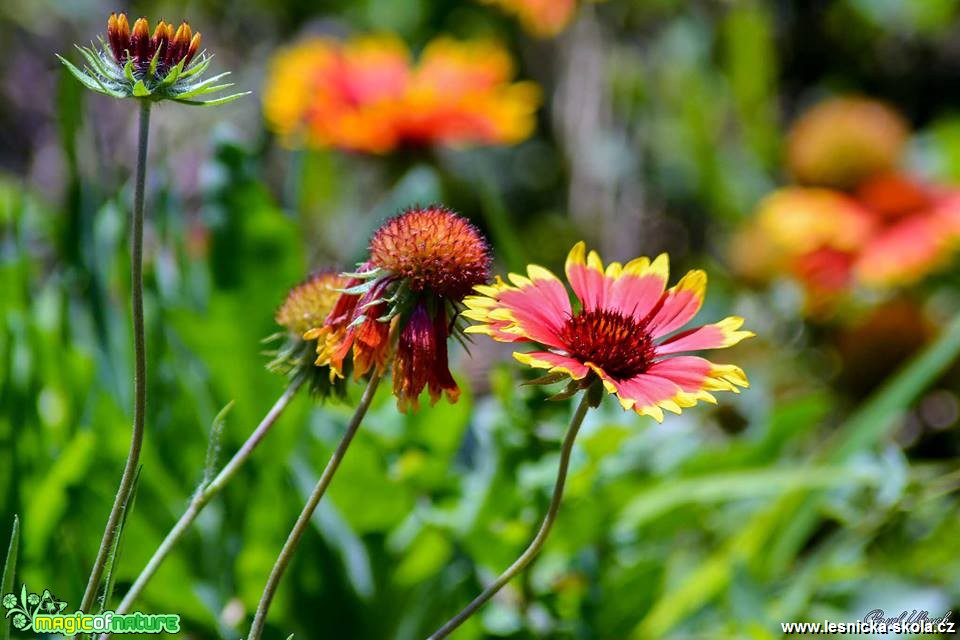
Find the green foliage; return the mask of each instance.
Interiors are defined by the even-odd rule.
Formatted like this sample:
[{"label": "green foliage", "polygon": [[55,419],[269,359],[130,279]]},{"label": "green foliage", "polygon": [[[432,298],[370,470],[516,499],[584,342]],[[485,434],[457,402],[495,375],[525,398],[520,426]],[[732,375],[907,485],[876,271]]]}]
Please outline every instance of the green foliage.
[{"label": "green foliage", "polygon": [[[605,400],[590,413],[576,444],[566,496],[551,538],[534,565],[456,634],[456,638],[774,638],[788,620],[854,620],[871,608],[928,609],[933,616],[960,607],[956,419],[934,429],[926,420],[931,411],[957,406],[960,340],[955,275],[907,291],[937,325],[937,340],[864,401],[835,385],[842,362],[833,328],[804,322],[786,287],[760,293],[725,268],[728,234],[780,180],[784,123],[820,94],[871,90],[904,108],[922,131],[911,140],[911,163],[942,179],[960,180],[960,121],[949,111],[944,67],[924,68],[946,51],[956,3],[834,1],[823,11],[764,3],[584,2],[578,25],[555,39],[534,39],[497,8],[471,1],[202,2],[192,5],[198,24],[249,88],[268,72],[268,53],[318,22],[340,31],[395,30],[416,49],[439,33],[495,36],[512,48],[521,78],[536,80],[545,92],[537,135],[518,146],[499,149],[402,150],[388,157],[281,148],[262,128],[259,105],[250,98],[223,110],[186,110],[175,104],[157,107],[147,194],[146,295],[148,367],[147,433],[135,507],[124,512],[123,547],[108,575],[105,608],[114,607],[196,492],[238,448],[288,383],[267,371],[261,339],[277,331],[272,315],[289,287],[317,268],[355,269],[374,227],[404,206],[441,200],[473,220],[491,238],[499,274],[533,261],[560,272],[569,247],[582,237],[617,261],[669,249],[675,273],[690,265],[710,270],[706,321],[738,312],[761,337],[721,357],[746,369],[753,388],[655,425]],[[129,310],[128,224],[134,103],[104,100],[95,76],[68,61],[28,84],[4,66],[3,140],[0,152],[0,523],[14,522],[1,585],[5,594],[20,582],[78,604],[129,443],[132,357]],[[470,600],[528,544],[547,506],[571,401],[547,402],[564,384],[521,372],[507,350],[478,337],[465,351],[451,344],[452,368],[463,391],[461,399],[401,415],[385,383],[288,570],[269,617],[267,638],[337,637],[420,640]],[[179,613],[190,638],[242,638],[278,550],[349,419],[361,389],[349,381],[345,400],[320,405],[301,392],[244,468],[203,513],[145,590],[135,609]],[[10,61],[53,56],[32,3],[0,7],[0,49]],[[221,81],[198,85],[199,71],[170,83],[191,101]],[[166,90],[124,75],[124,92]],[[64,24],[80,18],[51,3],[39,4]]]}]

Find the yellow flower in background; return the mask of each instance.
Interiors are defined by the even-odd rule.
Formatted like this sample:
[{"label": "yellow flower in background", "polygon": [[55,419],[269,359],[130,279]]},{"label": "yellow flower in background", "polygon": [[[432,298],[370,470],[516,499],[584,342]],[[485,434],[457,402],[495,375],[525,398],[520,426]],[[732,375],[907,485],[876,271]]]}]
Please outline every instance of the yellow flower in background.
[{"label": "yellow flower in background", "polygon": [[553,36],[561,32],[571,21],[577,9],[577,0],[479,0],[483,3],[496,6],[505,12],[514,15],[525,29],[532,34],[543,37]]},{"label": "yellow flower in background", "polygon": [[508,51],[492,41],[459,41],[443,37],[429,43],[415,65],[404,43],[390,35],[358,37],[344,42],[316,37],[281,51],[273,59],[264,94],[264,113],[269,127],[280,135],[286,145],[331,148],[370,153],[386,153],[402,146],[456,146],[514,144],[531,135],[540,98],[539,88],[531,82],[511,82],[515,71]]},{"label": "yellow flower in background", "polygon": [[787,170],[796,181],[803,184],[844,189],[855,187],[865,178],[895,169],[899,163],[909,135],[909,126],[901,115],[884,103],[866,98],[844,97],[824,101],[805,112],[792,126],[787,139]]}]

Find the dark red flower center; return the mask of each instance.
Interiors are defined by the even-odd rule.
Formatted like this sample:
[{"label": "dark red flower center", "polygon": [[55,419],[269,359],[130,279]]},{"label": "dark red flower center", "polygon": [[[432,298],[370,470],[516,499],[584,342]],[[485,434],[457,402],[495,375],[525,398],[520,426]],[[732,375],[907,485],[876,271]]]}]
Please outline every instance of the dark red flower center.
[{"label": "dark red flower center", "polygon": [[593,310],[582,312],[569,318],[561,330],[561,336],[571,356],[583,362],[590,362],[598,366],[613,379],[626,380],[644,372],[654,362],[654,342],[644,323],[611,310]]}]

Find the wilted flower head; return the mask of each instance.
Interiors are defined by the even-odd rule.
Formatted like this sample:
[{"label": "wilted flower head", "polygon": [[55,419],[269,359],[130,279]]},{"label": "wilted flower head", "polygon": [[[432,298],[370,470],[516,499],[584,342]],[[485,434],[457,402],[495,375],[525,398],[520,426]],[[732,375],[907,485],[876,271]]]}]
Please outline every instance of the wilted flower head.
[{"label": "wilted flower head", "polygon": [[708,349],[727,348],[754,334],[740,330],[744,319],[731,316],[719,322],[675,333],[693,319],[702,305],[706,287],[706,273],[698,270],[688,272],[673,288],[666,289],[669,269],[666,253],[653,260],[638,258],[624,265],[612,263],[605,268],[595,251],[587,255],[583,241],[572,248],[566,263],[566,276],[579,302],[579,309],[572,308],[566,287],[553,273],[536,265],[529,265],[526,276],[509,274],[511,285],[499,279],[492,285],[476,286],[477,295],[466,298],[464,316],[479,322],[465,332],[485,334],[500,342],[530,342],[539,344],[545,350],[513,353],[518,361],[550,372],[541,382],[554,382],[569,377],[568,394],[600,382],[609,393],[617,395],[622,407],[661,421],[665,410],[678,413],[702,400],[715,403],[712,391],[734,391],[749,385],[742,369],[731,364],[716,364],[700,357],[679,354]]},{"label": "wilted flower head", "polygon": [[212,57],[200,50],[201,34],[193,32],[188,23],[182,22],[177,28],[161,20],[152,32],[148,21],[142,17],[136,20],[131,28],[126,15],[113,13],[108,20],[106,41],[99,39],[99,45],[78,48],[86,63],[82,70],[58,55],[59,59],[80,82],[93,91],[118,98],[143,98],[153,100],[170,100],[193,105],[216,105],[231,101],[249,92],[204,100],[198,99],[232,86],[232,83],[215,84],[230,73],[226,72],[207,79],[201,78]]},{"label": "wilted flower head", "polygon": [[323,324],[340,296],[340,291],[347,285],[348,279],[332,271],[320,271],[290,290],[275,314],[275,321],[287,331],[270,338],[283,340],[279,349],[275,352],[273,361],[268,365],[268,369],[295,378],[306,375],[312,391],[316,396],[327,397],[332,393],[343,395],[345,388],[342,379],[331,375],[328,367],[321,367],[314,364],[314,354],[317,348],[316,341],[304,338],[304,334],[312,328]]},{"label": "wilted flower head", "polygon": [[577,8],[577,0],[479,0],[484,3],[497,6],[505,12],[515,15],[525,29],[531,33],[542,37],[546,37],[555,35],[562,31],[570,22]]},{"label": "wilted flower head", "polygon": [[869,176],[895,169],[899,163],[909,135],[909,126],[898,113],[883,103],[869,99],[848,97],[824,101],[804,113],[793,125],[788,135],[787,146],[787,168],[794,179],[802,184],[846,189],[853,187]]},{"label": "wilted flower head", "polygon": [[264,93],[264,110],[267,123],[291,146],[329,147],[369,153],[386,153],[401,146],[515,144],[530,135],[539,98],[537,86],[526,82],[511,83],[514,68],[507,52],[495,43],[484,41],[462,42],[440,37],[426,46],[417,65],[412,64],[410,53],[401,41],[391,36],[365,36],[344,42],[320,38],[310,39],[280,52],[273,60]]},{"label": "wilted flower head", "polygon": [[330,367],[332,375],[344,375],[344,362],[351,355],[356,378],[376,369],[381,374],[393,356],[394,392],[401,410],[418,407],[419,396],[426,387],[433,403],[444,393],[450,402],[457,401],[459,390],[449,371],[447,356],[447,338],[461,330],[456,324],[462,299],[474,286],[487,280],[491,258],[488,245],[478,230],[461,216],[441,205],[411,208],[384,223],[371,239],[369,259],[354,273],[325,323],[307,333],[306,337],[318,340],[316,364]]}]

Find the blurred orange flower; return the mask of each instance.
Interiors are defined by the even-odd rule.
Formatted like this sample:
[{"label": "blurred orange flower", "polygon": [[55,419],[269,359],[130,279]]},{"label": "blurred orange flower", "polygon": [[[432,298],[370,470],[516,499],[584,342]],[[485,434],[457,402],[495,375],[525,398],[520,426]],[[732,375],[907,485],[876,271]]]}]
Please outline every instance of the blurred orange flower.
[{"label": "blurred orange flower", "polygon": [[909,134],[909,127],[900,114],[881,102],[863,98],[846,97],[827,100],[816,105],[803,114],[792,126],[787,138],[786,164],[788,172],[798,182],[802,184],[845,189],[855,187],[864,179],[881,172],[891,171],[898,165]]},{"label": "blurred orange flower", "polygon": [[515,72],[509,54],[498,44],[487,41],[458,41],[441,37],[428,44],[415,65],[406,46],[393,36],[365,36],[342,42],[318,37],[293,46],[275,55],[264,93],[265,119],[289,146],[305,145],[318,148],[330,147],[369,153],[387,153],[400,146],[514,144],[528,137],[533,131],[535,112],[540,100],[539,88],[531,82],[510,82]]},{"label": "blurred orange flower", "polygon": [[505,12],[515,15],[525,29],[536,36],[547,37],[555,35],[562,31],[570,22],[577,8],[577,0],[479,0],[484,3],[497,6]]},{"label": "blurred orange flower", "polygon": [[960,190],[927,184],[897,170],[909,132],[901,116],[884,105],[864,99],[843,98],[820,104],[801,117],[788,136],[787,168],[797,181],[811,186],[782,187],[762,201],[753,220],[734,239],[731,258],[739,274],[760,282],[779,274],[788,274],[800,281],[807,294],[808,310],[815,313],[830,307],[837,297],[857,285],[884,289],[911,285],[949,263],[960,247]]}]

